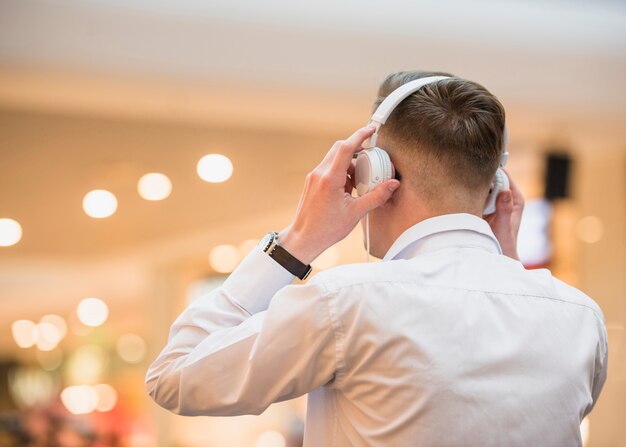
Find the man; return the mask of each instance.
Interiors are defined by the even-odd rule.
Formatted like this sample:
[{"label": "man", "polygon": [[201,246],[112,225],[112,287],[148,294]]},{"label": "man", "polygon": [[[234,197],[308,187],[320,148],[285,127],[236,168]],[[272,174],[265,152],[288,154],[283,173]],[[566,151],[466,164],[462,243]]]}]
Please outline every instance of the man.
[{"label": "man", "polygon": [[[590,298],[552,277],[548,270],[526,271],[516,258],[516,239],[524,200],[514,184],[498,197],[497,212],[484,221],[481,213],[502,151],[504,111],[498,100],[479,84],[453,77],[427,85],[401,102],[381,130],[378,145],[388,152],[398,175],[362,197],[352,197],[352,158],[375,130],[367,126],[332,147],[320,165],[309,174],[293,223],[278,234],[278,244],[287,256],[279,259],[256,248],[217,291],[191,304],[174,323],[167,346],[147,372],[147,389],[159,405],[183,415],[220,415],[259,414],[272,403],[309,393],[305,438],[306,446],[581,446],[579,423],[595,404],[606,376],[606,335],[602,312]],[[294,276],[284,268],[286,258],[305,265],[348,234],[369,212],[372,252],[384,262],[347,265],[321,272],[306,284],[289,285]],[[392,75],[382,84],[378,102],[402,84],[434,73],[409,72]]]}]

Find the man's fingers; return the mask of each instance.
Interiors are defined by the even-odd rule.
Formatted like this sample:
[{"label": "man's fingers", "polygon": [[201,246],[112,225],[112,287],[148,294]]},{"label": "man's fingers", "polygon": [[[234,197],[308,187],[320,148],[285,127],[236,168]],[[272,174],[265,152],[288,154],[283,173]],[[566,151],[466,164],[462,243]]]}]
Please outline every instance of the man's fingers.
[{"label": "man's fingers", "polygon": [[333,158],[332,167],[333,171],[340,172],[346,172],[349,168],[352,162],[353,154],[361,150],[363,142],[373,134],[375,130],[375,126],[368,126],[361,128],[354,133],[347,139],[338,144]]},{"label": "man's fingers", "polygon": [[497,198],[496,204],[496,208],[498,213],[505,213],[510,214],[513,210],[512,191],[508,190],[500,192]]},{"label": "man's fingers", "polygon": [[362,144],[367,138],[373,134],[376,128],[374,125],[368,125],[359,129],[355,132],[344,142],[349,149],[351,148],[352,150],[351,154],[360,148]]},{"label": "man's fingers", "polygon": [[514,208],[511,191],[507,190],[499,193],[496,202],[496,212],[488,217],[488,221],[493,230],[498,236],[498,231],[502,231],[509,227],[511,223],[511,218]]},{"label": "man's fingers", "polygon": [[355,199],[354,204],[359,218],[360,218],[370,211],[385,204],[392,196],[395,191],[399,186],[400,182],[396,180],[390,180],[379,185],[373,190],[362,196]]},{"label": "man's fingers", "polygon": [[513,204],[516,206],[522,206],[523,208],[524,203],[524,199],[523,195],[512,178],[507,171],[503,167],[503,169],[507,176],[509,181],[509,188],[511,192]]},{"label": "man's fingers", "polygon": [[343,140],[339,140],[335,142],[331,148],[327,153],[319,165],[319,167],[324,169],[329,168],[332,164],[335,157],[338,149],[340,145],[344,143],[344,141]]}]

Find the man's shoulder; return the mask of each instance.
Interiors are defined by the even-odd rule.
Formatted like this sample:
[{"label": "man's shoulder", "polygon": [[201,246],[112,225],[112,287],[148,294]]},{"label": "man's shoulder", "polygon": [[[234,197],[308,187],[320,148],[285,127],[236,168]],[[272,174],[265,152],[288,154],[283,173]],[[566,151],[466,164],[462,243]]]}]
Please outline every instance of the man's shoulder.
[{"label": "man's shoulder", "polygon": [[574,304],[586,307],[592,310],[603,323],[605,321],[603,313],[600,307],[593,299],[583,292],[575,287],[570,285],[559,279],[553,276],[552,277],[553,282],[559,297],[560,298]]},{"label": "man's shoulder", "polygon": [[547,268],[537,269],[526,269],[519,263],[519,268],[515,270],[508,270],[513,273],[511,277],[513,292],[518,289],[522,295],[533,295],[539,298],[551,299],[566,305],[584,308],[592,312],[602,321],[604,321],[604,316],[600,307],[593,299],[577,288],[568,284],[554,276],[552,272]]},{"label": "man's shoulder", "polygon": [[556,300],[566,305],[574,305],[589,309],[603,322],[604,317],[599,305],[582,291],[558,279],[547,269],[527,270],[518,262],[501,255],[497,256],[490,255],[477,260],[471,259],[440,259],[440,254],[408,260],[398,260],[368,263],[346,264],[319,272],[311,279],[329,293],[335,293],[346,289],[358,287],[371,287],[377,284],[408,283],[429,287],[458,288],[511,295],[526,295]]}]

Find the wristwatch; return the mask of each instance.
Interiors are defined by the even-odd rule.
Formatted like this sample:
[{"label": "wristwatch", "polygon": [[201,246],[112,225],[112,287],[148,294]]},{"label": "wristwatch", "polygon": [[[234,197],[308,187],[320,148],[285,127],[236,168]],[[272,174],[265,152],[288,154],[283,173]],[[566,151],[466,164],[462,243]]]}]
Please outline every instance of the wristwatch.
[{"label": "wristwatch", "polygon": [[305,280],[312,271],[312,267],[303,263],[278,244],[278,233],[274,232],[270,232],[262,238],[259,244],[259,248],[270,256],[276,262],[292,274],[296,276],[301,280]]}]

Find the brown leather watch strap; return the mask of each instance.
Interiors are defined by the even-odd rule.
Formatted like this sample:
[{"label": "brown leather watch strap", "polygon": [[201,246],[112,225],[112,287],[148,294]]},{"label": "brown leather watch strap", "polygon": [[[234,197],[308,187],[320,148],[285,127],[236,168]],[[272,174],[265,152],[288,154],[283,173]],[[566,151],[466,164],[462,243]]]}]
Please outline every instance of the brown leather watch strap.
[{"label": "brown leather watch strap", "polygon": [[300,280],[304,280],[308,277],[312,270],[311,266],[304,264],[279,245],[275,245],[269,254],[274,260],[288,271],[299,278]]}]

